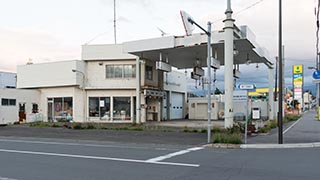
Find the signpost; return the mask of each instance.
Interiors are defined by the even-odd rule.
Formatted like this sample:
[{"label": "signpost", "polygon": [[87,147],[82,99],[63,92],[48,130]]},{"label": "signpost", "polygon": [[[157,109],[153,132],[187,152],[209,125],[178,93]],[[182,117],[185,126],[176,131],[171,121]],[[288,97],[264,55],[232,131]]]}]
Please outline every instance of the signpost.
[{"label": "signpost", "polygon": [[233,100],[235,102],[245,102],[246,104],[246,113],[245,130],[245,144],[247,144],[247,140],[248,124],[249,111],[248,102],[248,91],[251,90],[255,89],[255,85],[253,84],[241,84],[237,87],[241,90],[234,91]]}]

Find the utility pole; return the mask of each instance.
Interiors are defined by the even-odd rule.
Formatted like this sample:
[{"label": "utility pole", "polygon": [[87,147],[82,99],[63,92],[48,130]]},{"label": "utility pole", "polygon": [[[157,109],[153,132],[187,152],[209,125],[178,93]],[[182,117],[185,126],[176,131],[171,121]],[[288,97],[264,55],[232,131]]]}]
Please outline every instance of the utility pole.
[{"label": "utility pole", "polygon": [[279,0],[279,45],[278,49],[279,67],[279,98],[278,105],[279,109],[278,114],[278,144],[283,144],[283,69],[282,62],[283,58],[282,53],[282,0]]}]

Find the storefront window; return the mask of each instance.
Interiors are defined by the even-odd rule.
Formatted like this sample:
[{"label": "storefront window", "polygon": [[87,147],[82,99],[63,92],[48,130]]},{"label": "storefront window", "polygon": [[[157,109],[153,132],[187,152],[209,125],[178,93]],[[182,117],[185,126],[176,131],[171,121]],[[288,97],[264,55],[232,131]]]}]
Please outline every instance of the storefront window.
[{"label": "storefront window", "polygon": [[98,117],[102,119],[103,120],[109,120],[110,118],[110,97],[89,97],[89,117]]},{"label": "storefront window", "polygon": [[116,120],[131,120],[131,104],[130,97],[114,97],[113,100],[113,119]]},{"label": "storefront window", "polygon": [[[54,107],[53,105],[54,111],[54,119],[57,120],[72,120],[73,114],[73,108],[72,97],[60,97],[56,98],[53,98],[53,101]],[[49,102],[49,100],[48,99],[48,104],[53,102],[52,101]],[[48,107],[52,107],[50,106],[48,105]]]}]

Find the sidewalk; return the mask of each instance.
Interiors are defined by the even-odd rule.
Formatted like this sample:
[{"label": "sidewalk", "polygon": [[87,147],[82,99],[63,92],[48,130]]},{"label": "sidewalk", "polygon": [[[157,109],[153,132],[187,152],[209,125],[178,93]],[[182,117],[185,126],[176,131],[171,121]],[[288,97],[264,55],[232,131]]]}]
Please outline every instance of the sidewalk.
[{"label": "sidewalk", "polygon": [[[317,111],[309,111],[304,113],[302,117],[298,120],[296,124],[285,133],[284,133],[283,138],[283,142],[284,144],[291,143],[309,143],[320,142],[320,120],[319,122],[316,118]],[[277,144],[278,142],[278,130],[279,129],[275,128],[267,135],[260,135],[253,137],[248,137],[248,144]],[[289,127],[295,123],[296,122],[291,122],[284,125],[283,130],[285,132]]]}]

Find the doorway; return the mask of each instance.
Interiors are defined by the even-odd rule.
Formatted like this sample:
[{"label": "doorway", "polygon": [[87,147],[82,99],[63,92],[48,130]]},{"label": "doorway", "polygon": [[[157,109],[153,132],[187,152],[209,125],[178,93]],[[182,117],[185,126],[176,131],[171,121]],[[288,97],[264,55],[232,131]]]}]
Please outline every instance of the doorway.
[{"label": "doorway", "polygon": [[24,122],[26,119],[25,104],[26,103],[19,103],[19,123],[22,122]]}]

